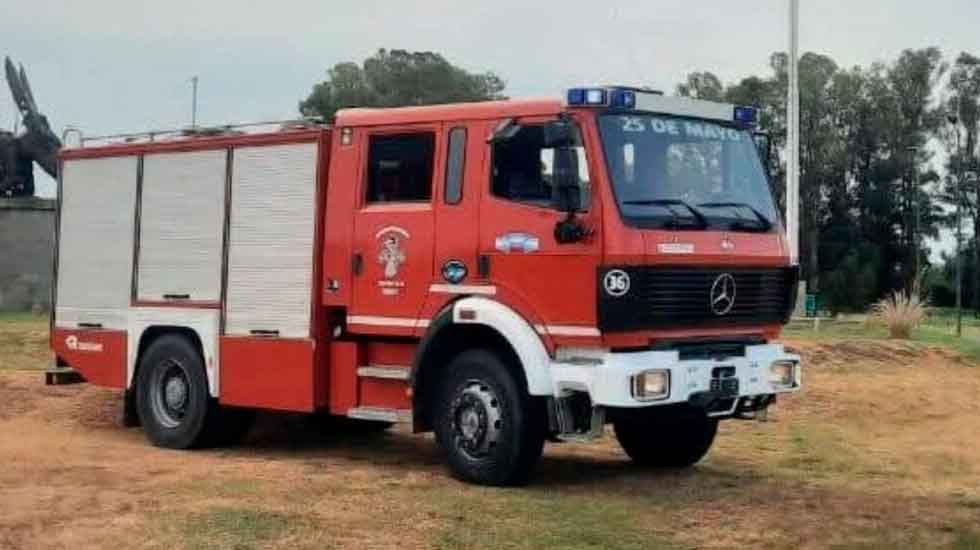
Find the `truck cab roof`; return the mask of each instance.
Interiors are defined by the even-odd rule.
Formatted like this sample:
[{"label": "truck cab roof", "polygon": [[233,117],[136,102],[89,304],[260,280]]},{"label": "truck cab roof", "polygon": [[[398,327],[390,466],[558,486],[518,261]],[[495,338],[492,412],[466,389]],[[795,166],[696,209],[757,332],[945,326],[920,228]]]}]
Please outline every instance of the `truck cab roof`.
[{"label": "truck cab roof", "polygon": [[339,110],[336,116],[336,126],[366,126],[423,123],[436,121],[490,119],[506,116],[510,117],[555,115],[561,112],[563,107],[562,102],[557,99],[527,99],[460,103],[392,108],[353,108]]}]

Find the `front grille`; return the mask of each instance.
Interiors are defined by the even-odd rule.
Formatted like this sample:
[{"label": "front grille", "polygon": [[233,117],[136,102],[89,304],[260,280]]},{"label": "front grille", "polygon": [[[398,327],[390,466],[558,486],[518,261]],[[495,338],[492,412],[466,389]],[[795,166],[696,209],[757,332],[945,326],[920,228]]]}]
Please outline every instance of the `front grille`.
[{"label": "front grille", "polygon": [[[773,268],[674,268],[647,266],[608,267],[600,268],[598,279],[598,308],[600,329],[609,332],[617,332],[663,328],[687,328],[713,326],[742,326],[786,322],[795,304],[798,273],[797,267]],[[712,306],[712,290],[721,278],[734,283],[734,301],[726,312],[722,301]],[[628,290],[623,294],[622,276],[606,277],[607,273],[616,270],[624,272],[629,279]],[[613,292],[608,291],[606,281],[618,278],[618,287],[612,284]]]}]

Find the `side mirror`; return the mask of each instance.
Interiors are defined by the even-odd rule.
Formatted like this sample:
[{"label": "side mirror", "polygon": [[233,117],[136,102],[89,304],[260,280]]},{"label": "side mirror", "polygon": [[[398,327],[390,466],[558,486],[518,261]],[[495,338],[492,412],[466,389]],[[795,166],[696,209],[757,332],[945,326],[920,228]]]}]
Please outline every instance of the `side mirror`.
[{"label": "side mirror", "polygon": [[763,163],[766,174],[771,180],[773,173],[773,168],[772,164],[773,154],[773,146],[771,136],[765,132],[758,131],[753,133],[752,137],[758,152],[760,159]]},{"label": "side mirror", "polygon": [[562,211],[573,213],[581,209],[582,201],[579,174],[578,153],[575,147],[567,145],[554,148],[554,155],[553,180],[554,192],[553,197],[557,208]]},{"label": "side mirror", "polygon": [[550,148],[568,147],[576,144],[577,140],[577,133],[575,125],[571,120],[565,118],[561,118],[550,122],[544,126],[543,133],[544,146]]}]

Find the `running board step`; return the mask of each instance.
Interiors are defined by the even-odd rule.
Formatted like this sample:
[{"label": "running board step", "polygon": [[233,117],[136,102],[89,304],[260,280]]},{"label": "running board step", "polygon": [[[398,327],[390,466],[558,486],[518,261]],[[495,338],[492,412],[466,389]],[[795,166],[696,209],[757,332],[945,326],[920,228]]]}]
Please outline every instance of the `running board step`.
[{"label": "running board step", "polygon": [[394,380],[409,380],[411,372],[408,367],[394,366],[364,366],[357,369],[357,376],[364,378],[391,379]]},{"label": "running board step", "polygon": [[408,409],[395,409],[372,407],[360,407],[347,410],[347,416],[354,419],[376,421],[397,423],[402,422],[406,423],[412,421],[412,411]]}]

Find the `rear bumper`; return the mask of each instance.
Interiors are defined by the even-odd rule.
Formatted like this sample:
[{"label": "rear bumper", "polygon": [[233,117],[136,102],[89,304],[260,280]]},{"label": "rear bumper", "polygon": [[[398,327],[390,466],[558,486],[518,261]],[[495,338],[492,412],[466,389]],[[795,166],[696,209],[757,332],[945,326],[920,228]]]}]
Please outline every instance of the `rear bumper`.
[{"label": "rear bumper", "polygon": [[[798,355],[786,353],[782,345],[776,344],[746,346],[744,356],[716,360],[712,359],[681,360],[677,351],[649,351],[617,353],[599,349],[560,349],[557,359],[550,364],[555,397],[560,397],[573,392],[587,392],[594,405],[622,408],[636,408],[689,402],[698,406],[719,405],[719,401],[729,401],[733,412],[737,403],[744,398],[795,392],[801,389],[800,359]],[[633,385],[634,377],[649,370],[664,370],[669,372],[669,394],[662,399],[644,400],[634,395]],[[773,386],[770,381],[770,366],[778,361],[789,361],[795,364],[793,386]],[[728,391],[723,394],[718,392],[718,382],[712,383],[720,369],[726,371],[726,380],[737,379],[737,385],[730,383],[724,386]]]}]

